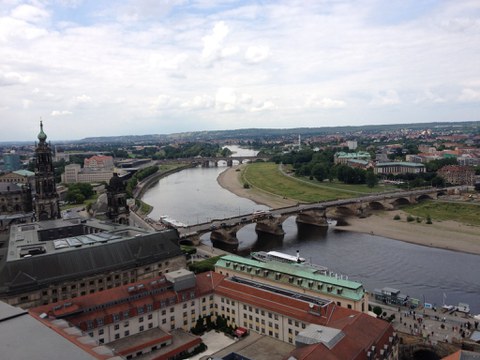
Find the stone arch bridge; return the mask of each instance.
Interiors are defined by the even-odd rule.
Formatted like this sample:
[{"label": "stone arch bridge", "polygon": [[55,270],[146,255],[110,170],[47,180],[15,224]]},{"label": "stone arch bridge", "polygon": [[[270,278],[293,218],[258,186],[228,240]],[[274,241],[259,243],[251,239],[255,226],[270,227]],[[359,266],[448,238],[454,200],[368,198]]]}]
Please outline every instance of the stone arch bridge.
[{"label": "stone arch bridge", "polygon": [[440,196],[455,192],[462,191],[457,187],[449,188],[434,188],[369,195],[361,197],[337,200],[308,204],[303,204],[270,210],[257,214],[247,214],[224,219],[216,219],[206,223],[194,225],[177,229],[180,235],[181,242],[193,244],[199,243],[200,236],[211,231],[211,240],[234,245],[238,244],[237,233],[241,228],[254,222],[256,232],[281,236],[285,234],[282,225],[285,220],[292,216],[296,216],[296,222],[325,227],[330,225],[330,219],[340,220],[344,218],[353,216],[362,217],[368,216],[374,210],[394,210],[403,205],[414,204],[426,200],[434,200]]}]

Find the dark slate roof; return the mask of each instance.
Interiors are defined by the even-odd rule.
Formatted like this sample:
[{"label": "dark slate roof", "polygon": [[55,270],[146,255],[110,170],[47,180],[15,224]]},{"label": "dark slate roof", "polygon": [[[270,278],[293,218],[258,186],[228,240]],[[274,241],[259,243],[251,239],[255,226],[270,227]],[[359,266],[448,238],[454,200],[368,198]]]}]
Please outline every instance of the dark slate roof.
[{"label": "dark slate roof", "polygon": [[18,293],[31,290],[54,283],[63,282],[114,270],[127,269],[142,265],[147,264],[182,255],[178,242],[178,236],[176,230],[167,230],[159,232],[138,236],[129,239],[108,243],[101,246],[83,247],[73,251],[53,253],[29,257],[14,261],[6,261],[0,275],[0,292],[10,294]]}]

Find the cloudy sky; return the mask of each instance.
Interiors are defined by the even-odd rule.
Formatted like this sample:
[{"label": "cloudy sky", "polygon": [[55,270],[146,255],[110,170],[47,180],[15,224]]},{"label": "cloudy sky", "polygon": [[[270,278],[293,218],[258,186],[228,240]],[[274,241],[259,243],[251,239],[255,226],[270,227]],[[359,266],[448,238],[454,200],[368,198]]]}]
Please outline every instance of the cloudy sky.
[{"label": "cloudy sky", "polygon": [[0,0],[0,141],[35,139],[41,117],[50,140],[73,139],[103,135],[154,134],[221,129],[314,127],[322,126],[480,120],[480,1],[388,0],[303,0],[299,1],[263,0],[130,0],[61,0],[33,1]]}]

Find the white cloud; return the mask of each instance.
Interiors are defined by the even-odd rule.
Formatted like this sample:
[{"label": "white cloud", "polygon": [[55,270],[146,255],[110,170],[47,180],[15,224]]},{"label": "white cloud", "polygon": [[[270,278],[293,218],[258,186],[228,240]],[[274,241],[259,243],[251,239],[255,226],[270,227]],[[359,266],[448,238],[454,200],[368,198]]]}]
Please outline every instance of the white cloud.
[{"label": "white cloud", "polygon": [[[96,134],[106,135],[155,132],[159,128],[175,132],[201,130],[220,126],[227,128],[242,126],[274,127],[321,126],[317,109],[342,109],[329,112],[329,123],[352,124],[360,122],[387,123],[406,121],[446,121],[452,118],[480,121],[478,60],[480,53],[478,18],[479,1],[430,2],[420,11],[409,2],[384,14],[385,5],[378,1],[361,0],[353,2],[257,2],[252,0],[229,2],[167,0],[162,3],[152,0],[108,2],[83,2],[79,0],[29,1],[2,1],[0,13],[0,104],[0,118],[9,118],[19,129],[0,132],[0,141],[23,133],[23,139],[31,138],[30,120],[55,111],[71,111],[69,125],[84,124],[76,128],[54,127],[51,139],[92,136],[91,129],[105,118],[115,122],[115,126],[104,120]],[[469,106],[458,107],[459,101]]]},{"label": "white cloud", "polygon": [[381,91],[376,94],[371,102],[372,105],[381,105],[379,106],[388,105],[396,105],[401,103],[400,97],[399,97],[398,93],[394,90],[388,90],[384,91]]},{"label": "white cloud", "polygon": [[6,86],[20,84],[24,84],[28,82],[29,81],[29,77],[24,75],[22,75],[16,72],[9,72],[5,73],[0,73],[0,86]]},{"label": "white cloud", "polygon": [[58,117],[71,115],[74,114],[70,111],[66,110],[53,110],[50,115],[53,117]]},{"label": "white cloud", "polygon": [[22,4],[15,8],[11,11],[11,15],[13,18],[33,23],[41,22],[49,18],[49,13],[45,10],[39,7],[34,7],[36,6],[26,4]]},{"label": "white cloud", "polygon": [[22,105],[23,109],[29,109],[32,103],[32,101],[28,99],[22,99]]},{"label": "white cloud", "polygon": [[215,109],[222,111],[232,111],[236,109],[237,101],[237,96],[235,91],[233,88],[223,87],[217,90],[215,97]]},{"label": "white cloud", "polygon": [[178,106],[179,102],[179,100],[178,99],[165,94],[160,94],[151,102],[150,107],[153,110],[160,110],[172,108]]},{"label": "white cloud", "polygon": [[269,57],[270,51],[268,47],[264,46],[249,46],[245,52],[245,58],[248,63],[259,63],[265,60]]},{"label": "white cloud", "polygon": [[203,59],[208,61],[217,59],[221,53],[221,50],[225,39],[229,33],[229,29],[225,22],[221,21],[215,24],[211,34],[203,37],[202,40],[203,44],[202,57]]},{"label": "white cloud", "polygon": [[469,88],[465,89],[463,89],[458,99],[461,102],[480,102],[480,90],[476,90]]},{"label": "white cloud", "polygon": [[195,95],[192,100],[184,102],[181,106],[184,108],[191,109],[206,109],[211,108],[214,104],[214,100],[211,96],[205,95]]},{"label": "white cloud", "polygon": [[271,101],[266,101],[253,107],[251,109],[252,112],[257,112],[269,110],[272,110],[276,108],[275,104]]},{"label": "white cloud", "polygon": [[331,109],[342,108],[346,106],[346,102],[341,100],[335,100],[330,98],[320,97],[315,94],[311,94],[313,95],[308,96],[306,100],[305,105],[308,107],[318,108]]},{"label": "white cloud", "polygon": [[77,104],[83,104],[92,102],[92,98],[90,96],[83,94],[79,96],[76,96],[73,100],[74,103]]}]

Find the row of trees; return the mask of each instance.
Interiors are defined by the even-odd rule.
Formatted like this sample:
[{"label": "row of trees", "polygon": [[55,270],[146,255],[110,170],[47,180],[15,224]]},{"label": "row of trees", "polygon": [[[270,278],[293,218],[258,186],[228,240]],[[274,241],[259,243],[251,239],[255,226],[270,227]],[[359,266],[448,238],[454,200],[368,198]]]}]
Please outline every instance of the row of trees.
[{"label": "row of trees", "polygon": [[[374,187],[378,184],[379,178],[374,174],[373,169],[366,170],[341,164],[334,165],[334,157],[335,149],[328,149],[315,152],[309,149],[299,151],[276,155],[271,159],[277,163],[290,164],[293,166],[296,176],[303,176],[320,181],[337,179],[347,184],[365,184],[370,187]],[[437,176],[436,171],[444,166],[457,164],[456,158],[447,158],[432,161],[426,164],[426,172],[417,174],[401,174],[395,175],[389,174],[385,176],[386,179],[398,181],[403,183],[400,187],[411,188],[426,186],[431,186],[440,187],[445,186],[445,182],[443,178]]]},{"label": "row of trees", "polygon": [[132,197],[133,190],[138,183],[147,177],[155,173],[159,170],[159,166],[150,166],[139,171],[128,180],[126,187],[127,196]]}]

